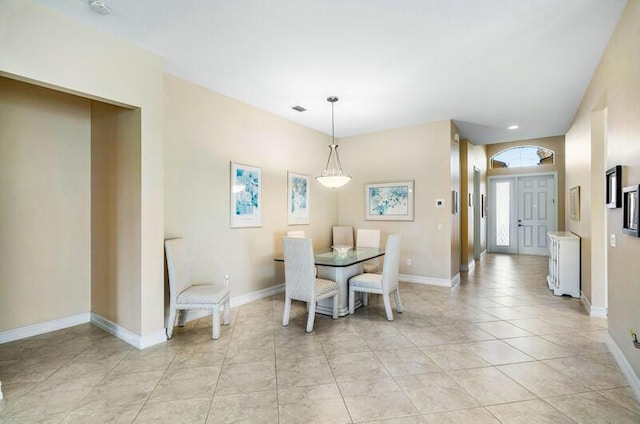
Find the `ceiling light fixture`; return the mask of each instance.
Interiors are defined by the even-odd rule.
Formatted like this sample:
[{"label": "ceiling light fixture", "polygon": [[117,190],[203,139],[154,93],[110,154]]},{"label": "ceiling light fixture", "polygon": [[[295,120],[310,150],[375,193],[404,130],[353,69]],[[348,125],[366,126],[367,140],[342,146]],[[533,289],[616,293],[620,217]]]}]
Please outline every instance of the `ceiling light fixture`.
[{"label": "ceiling light fixture", "polygon": [[110,8],[105,1],[99,0],[89,0],[89,5],[91,9],[95,12],[99,14],[105,15],[110,14],[111,10]]},{"label": "ceiling light fixture", "polygon": [[343,186],[350,181],[351,176],[343,172],[337,149],[338,147],[335,141],[334,120],[334,103],[339,100],[336,96],[327,97],[327,101],[331,103],[332,117],[332,144],[329,146],[330,152],[328,160],[325,169],[320,176],[315,177],[317,181],[326,187],[335,188]]},{"label": "ceiling light fixture", "polygon": [[517,129],[520,127],[517,125],[512,125],[510,126],[506,129],[513,130]]}]

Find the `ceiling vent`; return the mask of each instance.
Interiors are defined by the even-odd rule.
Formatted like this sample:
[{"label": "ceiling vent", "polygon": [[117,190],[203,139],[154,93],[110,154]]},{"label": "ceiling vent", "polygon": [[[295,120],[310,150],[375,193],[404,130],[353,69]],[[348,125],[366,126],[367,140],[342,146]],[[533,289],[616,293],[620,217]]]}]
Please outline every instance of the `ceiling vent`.
[{"label": "ceiling vent", "polygon": [[303,112],[307,110],[307,109],[299,105],[295,105],[297,106],[293,106],[292,109],[299,112]]}]

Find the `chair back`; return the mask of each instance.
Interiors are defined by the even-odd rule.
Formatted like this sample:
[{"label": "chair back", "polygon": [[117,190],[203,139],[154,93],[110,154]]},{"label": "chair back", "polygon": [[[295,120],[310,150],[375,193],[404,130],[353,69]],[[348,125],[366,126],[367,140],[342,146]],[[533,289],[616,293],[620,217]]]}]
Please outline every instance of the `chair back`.
[{"label": "chair back", "polygon": [[170,296],[172,303],[180,293],[191,286],[191,281],[190,262],[185,240],[182,238],[175,238],[165,241],[165,247],[169,277]]},{"label": "chair back", "polygon": [[333,226],[333,246],[339,245],[354,246],[353,227],[349,226]]},{"label": "chair back", "polygon": [[292,299],[310,302],[315,296],[315,275],[314,256],[312,244],[312,240],[307,238],[298,238],[282,237],[284,258],[285,278],[285,288],[287,297]]},{"label": "chair back", "polygon": [[287,237],[292,238],[305,238],[305,234],[304,230],[293,230],[291,231],[287,231]]},{"label": "chair back", "polygon": [[356,243],[357,247],[363,247],[380,248],[380,230],[368,229],[358,229]]},{"label": "chair back", "polygon": [[398,280],[400,261],[401,234],[393,234],[388,237],[385,249],[384,263],[383,265],[382,282],[383,288],[388,292],[394,291],[398,286]]}]

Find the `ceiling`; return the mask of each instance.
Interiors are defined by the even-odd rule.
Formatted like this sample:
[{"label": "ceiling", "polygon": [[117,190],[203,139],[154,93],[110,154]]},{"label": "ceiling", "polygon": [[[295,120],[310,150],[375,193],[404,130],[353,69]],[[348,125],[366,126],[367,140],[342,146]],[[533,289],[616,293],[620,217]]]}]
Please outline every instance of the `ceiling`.
[{"label": "ceiling", "polygon": [[[337,138],[453,118],[463,136],[476,145],[564,134],[569,126],[627,0],[217,0],[105,0],[111,9],[109,16],[91,12],[87,0],[35,0],[39,3],[163,56],[167,72],[323,132],[331,134],[331,107],[325,98],[335,95],[341,99],[335,106],[335,132]],[[308,109],[303,113],[290,109],[296,104]],[[517,130],[507,130],[509,125],[520,125]]]}]

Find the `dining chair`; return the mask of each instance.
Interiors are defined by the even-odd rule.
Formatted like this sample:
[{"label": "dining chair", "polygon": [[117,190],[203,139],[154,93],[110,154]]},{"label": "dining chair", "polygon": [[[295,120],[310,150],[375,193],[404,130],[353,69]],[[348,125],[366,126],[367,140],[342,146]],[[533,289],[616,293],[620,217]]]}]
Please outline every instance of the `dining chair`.
[{"label": "dining chair", "polygon": [[287,231],[287,237],[294,238],[305,238],[305,234],[304,230],[290,230],[292,231]]},{"label": "dining chair", "polygon": [[213,319],[212,338],[217,340],[220,335],[220,308],[223,304],[224,316],[224,325],[230,325],[230,291],[228,285],[228,276],[224,276],[224,284],[213,285],[209,284],[203,284],[193,285],[191,279],[190,262],[185,240],[181,238],[175,238],[165,241],[165,246],[169,278],[170,298],[170,312],[166,332],[169,340],[172,336],[177,314],[180,312],[179,325],[184,326],[186,311],[191,310],[212,310]]},{"label": "dining chair", "polygon": [[402,306],[400,298],[398,278],[400,261],[400,250],[401,234],[393,234],[388,237],[385,250],[383,269],[382,274],[366,273],[360,274],[353,277],[349,280],[349,313],[354,315],[355,292],[362,292],[366,295],[370,293],[382,295],[387,318],[389,321],[393,321],[393,314],[391,308],[389,295],[393,292],[395,296],[396,308],[398,313],[402,313]]},{"label": "dining chair", "polygon": [[281,240],[283,244],[285,277],[285,302],[282,325],[288,327],[292,300],[299,300],[307,303],[308,309],[306,332],[312,332],[315,318],[316,303],[320,300],[333,297],[333,319],[338,319],[338,301],[339,292],[338,285],[335,281],[316,278],[314,268],[314,256],[311,239],[285,237]]},{"label": "dining chair", "polygon": [[[380,248],[380,230],[374,229],[357,229],[356,247],[361,247]],[[375,258],[363,263],[363,269],[365,273],[379,273],[380,271],[379,258]]]},{"label": "dining chair", "polygon": [[349,226],[333,226],[333,245],[335,246],[339,245],[346,246],[354,246],[353,227]]}]

